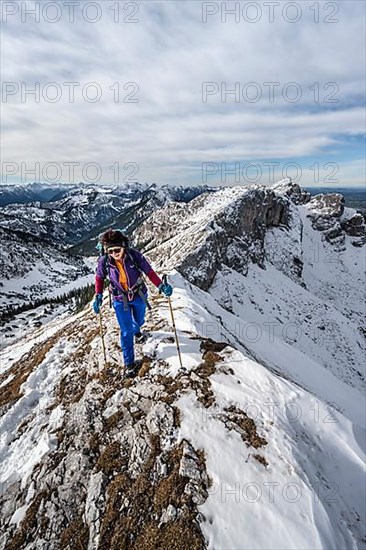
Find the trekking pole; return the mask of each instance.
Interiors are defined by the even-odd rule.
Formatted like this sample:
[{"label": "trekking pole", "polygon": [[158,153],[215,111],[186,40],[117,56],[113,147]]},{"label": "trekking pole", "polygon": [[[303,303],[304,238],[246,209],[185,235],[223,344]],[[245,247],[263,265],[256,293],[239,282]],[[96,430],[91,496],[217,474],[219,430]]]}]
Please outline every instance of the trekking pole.
[{"label": "trekking pole", "polygon": [[[174,332],[175,336],[175,340],[177,348],[178,355],[181,368],[184,370],[181,357],[179,342],[175,324],[173,310],[170,297],[168,295],[168,300],[170,309],[173,327]],[[165,286],[167,283],[167,275],[163,275],[162,280]]]},{"label": "trekking pole", "polygon": [[105,344],[104,337],[102,320],[102,316],[101,311],[99,311],[99,315],[100,333],[102,341],[103,352],[105,367],[107,367],[106,349]]}]

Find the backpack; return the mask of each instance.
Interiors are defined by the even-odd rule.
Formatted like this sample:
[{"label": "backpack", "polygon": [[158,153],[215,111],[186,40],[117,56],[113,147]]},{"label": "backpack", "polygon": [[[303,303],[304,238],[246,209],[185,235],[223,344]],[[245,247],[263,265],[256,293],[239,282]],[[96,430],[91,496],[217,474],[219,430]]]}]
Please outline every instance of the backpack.
[{"label": "backpack", "polygon": [[[125,309],[127,309],[127,298],[130,294],[130,292],[137,293],[142,299],[145,303],[148,309],[151,309],[151,306],[141,288],[145,284],[142,270],[139,264],[139,261],[134,254],[134,249],[129,247],[125,248],[125,253],[127,257],[132,263],[134,267],[139,273],[139,277],[134,287],[127,292],[122,290],[122,296],[124,304]],[[96,247],[102,253],[103,257],[102,267],[105,274],[105,278],[110,282],[109,271],[110,264],[108,256],[109,255],[104,253],[104,249],[102,243],[99,242]],[[116,295],[113,288],[111,284],[108,285],[109,295],[109,304],[112,308],[112,294]]]}]

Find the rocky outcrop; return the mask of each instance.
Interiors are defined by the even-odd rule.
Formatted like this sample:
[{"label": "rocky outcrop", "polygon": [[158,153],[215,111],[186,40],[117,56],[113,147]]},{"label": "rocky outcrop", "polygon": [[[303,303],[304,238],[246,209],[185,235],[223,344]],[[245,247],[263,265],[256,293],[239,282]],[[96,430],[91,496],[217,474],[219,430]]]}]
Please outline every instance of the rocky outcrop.
[{"label": "rocky outcrop", "polygon": [[341,228],[345,231],[346,234],[352,237],[357,237],[351,241],[351,244],[357,247],[360,247],[366,244],[366,226],[364,217],[361,213],[357,212],[352,214],[348,218],[344,216],[340,221]]},{"label": "rocky outcrop", "polygon": [[314,217],[316,216],[320,224],[322,219],[331,218],[340,218],[344,211],[345,200],[342,194],[336,193],[330,193],[326,194],[318,194],[312,197],[312,198],[307,205],[309,209]]},{"label": "rocky outcrop", "polygon": [[361,246],[366,243],[366,228],[365,221],[362,215],[349,208],[345,208],[345,200],[342,194],[336,193],[330,193],[328,194],[319,194],[314,196],[306,205],[309,211],[308,216],[312,223],[314,229],[323,233],[325,239],[330,243],[336,246],[341,250],[344,250],[346,234],[352,237],[361,237],[350,242],[355,246]]},{"label": "rocky outcrop", "polygon": [[278,194],[286,196],[296,205],[305,205],[308,210],[308,215],[312,222],[312,226],[315,230],[323,232],[325,238],[328,242],[343,248],[345,241],[345,235],[361,238],[350,242],[355,246],[361,246],[366,243],[366,227],[364,218],[361,213],[345,207],[345,197],[339,193],[321,193],[311,197],[310,193],[304,190],[290,179],[284,179],[271,187]]},{"label": "rocky outcrop", "polygon": [[163,267],[174,267],[192,283],[205,290],[210,287],[218,270],[225,265],[245,274],[251,261],[264,268],[265,253],[264,239],[267,228],[277,226],[288,227],[291,219],[289,199],[263,186],[259,186],[253,189],[244,187],[228,188],[218,192],[214,195],[202,195],[185,206],[174,204],[154,214],[135,232],[135,238],[145,249],[151,258]]},{"label": "rocky outcrop", "polygon": [[343,246],[345,241],[341,226],[339,221],[344,211],[344,197],[337,193],[331,193],[326,195],[322,194],[316,195],[311,199],[307,205],[309,212],[309,217],[311,220],[313,229],[323,232],[325,239],[329,242]]},{"label": "rocky outcrop", "polygon": [[301,204],[305,204],[309,202],[311,198],[311,194],[307,191],[303,190],[297,183],[292,182],[291,178],[287,178],[282,180],[271,186],[271,190],[272,189],[278,194],[284,195],[290,199],[295,205]]},{"label": "rocky outcrop", "polygon": [[[206,291],[211,285],[217,271],[223,264],[244,274],[247,272],[249,262],[253,262],[264,268],[265,251],[264,246],[264,237],[267,228],[280,225],[287,226],[289,222],[289,213],[288,204],[269,190],[264,189],[249,192],[218,214],[208,225],[209,233],[208,238],[201,247],[182,261],[179,270],[189,281]],[[204,279],[200,278],[202,265],[206,266]]]}]

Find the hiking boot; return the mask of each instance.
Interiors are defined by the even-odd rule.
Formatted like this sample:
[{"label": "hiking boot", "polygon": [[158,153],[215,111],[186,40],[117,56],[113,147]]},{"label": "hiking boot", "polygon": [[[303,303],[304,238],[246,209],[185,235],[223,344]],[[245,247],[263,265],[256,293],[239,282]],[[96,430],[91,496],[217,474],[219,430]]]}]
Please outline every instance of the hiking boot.
[{"label": "hiking boot", "polygon": [[127,378],[133,378],[136,374],[136,367],[134,362],[133,364],[125,366],[124,376]]},{"label": "hiking boot", "polygon": [[137,343],[141,343],[145,342],[146,338],[147,338],[145,333],[139,332],[135,334],[135,342]]},{"label": "hiking boot", "polygon": [[142,360],[139,360],[135,361],[134,366],[137,374],[140,369],[142,365]]}]

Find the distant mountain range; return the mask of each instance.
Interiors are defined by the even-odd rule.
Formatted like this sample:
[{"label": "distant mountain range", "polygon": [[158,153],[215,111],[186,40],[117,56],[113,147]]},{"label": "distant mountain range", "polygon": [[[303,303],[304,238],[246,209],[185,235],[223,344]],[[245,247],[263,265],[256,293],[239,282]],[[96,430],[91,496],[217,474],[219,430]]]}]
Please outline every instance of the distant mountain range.
[{"label": "distant mountain range", "polygon": [[[109,228],[119,228],[130,234],[157,209],[174,201],[185,203],[203,193],[211,193],[218,190],[204,186],[191,188],[160,186],[137,183],[129,185],[106,187],[89,185],[61,186],[54,188],[40,184],[33,184],[29,186],[10,186],[2,188],[2,198],[5,206],[0,207],[0,256],[2,260],[0,271],[3,301],[0,305],[0,312],[6,310],[7,306],[23,305],[46,296],[50,297],[68,291],[75,286],[90,283],[93,278],[93,269],[89,260],[84,257],[97,255],[95,248],[99,234]],[[31,198],[32,202],[25,202]]]},{"label": "distant mountain range", "polygon": [[[4,204],[0,209],[0,227],[17,230],[36,236],[54,244],[69,248],[75,246],[69,250],[75,253],[91,254],[95,253],[95,240],[98,234],[110,227],[123,229],[126,233],[130,233],[157,208],[171,201],[188,202],[200,194],[217,190],[206,186],[188,187],[175,187],[150,185],[137,182],[129,185],[107,187],[81,184],[76,186],[66,186],[53,189],[36,183],[28,187],[24,186],[3,188],[1,197]],[[51,196],[47,200],[44,196]]]},{"label": "distant mountain range", "polygon": [[22,204],[37,201],[49,201],[56,200],[61,198],[72,189],[78,187],[75,185],[59,184],[48,184],[33,182],[35,183],[23,184],[16,184],[0,185],[0,206],[5,206],[13,203]]}]

